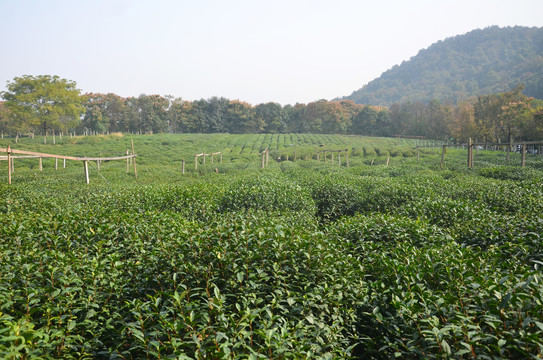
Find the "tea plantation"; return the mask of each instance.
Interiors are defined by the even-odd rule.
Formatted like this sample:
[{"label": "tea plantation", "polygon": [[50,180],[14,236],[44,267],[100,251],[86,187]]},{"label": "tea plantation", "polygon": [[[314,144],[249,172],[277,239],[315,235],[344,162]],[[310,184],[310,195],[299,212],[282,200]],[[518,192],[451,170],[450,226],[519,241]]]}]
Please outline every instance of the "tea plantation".
[{"label": "tea plantation", "polygon": [[[55,171],[52,159],[45,159],[43,172],[38,170],[36,159],[17,159],[11,185],[7,185],[7,162],[0,160],[0,358],[11,359],[440,359],[448,358],[511,359],[543,359],[543,157],[528,155],[525,169],[520,167],[520,154],[512,154],[508,163],[503,152],[480,151],[471,170],[466,168],[466,150],[448,148],[442,170],[440,149],[427,142],[417,158],[413,140],[384,139],[325,135],[212,135],[102,136],[58,139],[55,145],[37,139],[2,139],[0,146],[57,154],[85,156],[126,152],[132,139],[136,147],[138,179],[124,162],[103,162],[99,170],[91,166],[91,184],[84,184],[82,163],[71,163]],[[349,149],[349,168],[343,156],[341,165],[316,159],[317,149]],[[194,171],[194,153],[223,151],[223,163],[202,164]],[[261,169],[261,151],[271,149],[268,167]],[[181,158],[186,160],[186,174],[181,174]]]}]

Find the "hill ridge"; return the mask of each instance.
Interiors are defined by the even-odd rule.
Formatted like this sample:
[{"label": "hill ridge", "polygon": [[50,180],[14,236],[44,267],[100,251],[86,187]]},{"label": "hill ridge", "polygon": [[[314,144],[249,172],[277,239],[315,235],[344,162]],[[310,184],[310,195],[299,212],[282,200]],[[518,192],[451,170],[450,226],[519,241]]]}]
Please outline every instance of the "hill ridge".
[{"label": "hill ridge", "polygon": [[393,103],[413,102],[417,101],[428,102],[434,99],[455,103],[471,96],[508,91],[520,84],[525,84],[524,94],[543,99],[543,27],[525,27],[521,26],[507,27],[492,26],[487,28],[473,30],[465,34],[447,38],[439,41],[420,51],[408,60],[382,73],[380,77],[371,81],[348,96],[341,97],[345,100],[352,100],[356,103],[389,106]]}]

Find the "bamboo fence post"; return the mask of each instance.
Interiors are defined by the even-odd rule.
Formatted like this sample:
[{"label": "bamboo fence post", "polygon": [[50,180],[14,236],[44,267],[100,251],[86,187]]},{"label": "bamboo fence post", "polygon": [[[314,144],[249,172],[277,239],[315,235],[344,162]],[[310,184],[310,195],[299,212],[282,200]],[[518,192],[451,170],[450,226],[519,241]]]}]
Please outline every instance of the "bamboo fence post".
[{"label": "bamboo fence post", "polygon": [[206,161],[206,155],[204,151],[202,155],[203,155],[203,165],[205,165]]},{"label": "bamboo fence post", "polygon": [[370,165],[373,165],[374,164],[374,160],[375,160],[373,157]]},{"label": "bamboo fence post", "polygon": [[63,168],[66,168],[66,159],[63,159]]},{"label": "bamboo fence post", "polygon": [[55,170],[58,170],[58,158],[55,158]]},{"label": "bamboo fence post", "polygon": [[386,165],[388,168],[389,164],[390,157],[387,157]]},{"label": "bamboo fence post", "polygon": [[341,151],[339,151],[338,154],[338,165],[341,166]]},{"label": "bamboo fence post", "polygon": [[346,153],[346,165],[348,169],[349,166],[349,161],[348,150]]},{"label": "bamboo fence post", "polygon": [[262,154],[261,167],[262,168],[266,167],[265,166],[265,150]]},{"label": "bamboo fence post", "polygon": [[12,162],[11,155],[11,150],[9,144],[7,150],[8,168],[8,184],[10,184],[12,183],[11,179],[12,173],[11,160]]},{"label": "bamboo fence post", "polygon": [[42,161],[42,157],[39,157],[39,171],[42,171],[43,170]]},{"label": "bamboo fence post", "polygon": [[129,151],[127,148],[126,153],[127,158],[126,160],[127,164],[126,165],[126,172],[129,173],[130,169],[130,164]]},{"label": "bamboo fence post", "polygon": [[55,132],[53,128],[53,145],[57,144],[56,143],[56,141]]},{"label": "bamboo fence post", "polygon": [[195,170],[199,169],[198,168],[198,156],[196,153],[195,158]]},{"label": "bamboo fence post", "polygon": [[214,164],[214,153],[211,153],[211,164]]},{"label": "bamboo fence post", "polygon": [[323,150],[324,157],[324,161],[326,164],[326,150]]},{"label": "bamboo fence post", "polygon": [[86,160],[84,160],[84,166],[85,180],[88,185],[89,183],[89,176],[88,165],[88,161]]},{"label": "bamboo fence post", "polygon": [[131,140],[132,153],[133,159],[134,169],[135,179],[137,179],[137,175],[136,160],[135,156],[134,145],[133,140]]},{"label": "bamboo fence post", "polygon": [[332,150],[331,155],[332,166],[333,164],[334,166],[334,153]]},{"label": "bamboo fence post", "polygon": [[185,161],[186,160],[182,159],[182,174],[185,174]]}]

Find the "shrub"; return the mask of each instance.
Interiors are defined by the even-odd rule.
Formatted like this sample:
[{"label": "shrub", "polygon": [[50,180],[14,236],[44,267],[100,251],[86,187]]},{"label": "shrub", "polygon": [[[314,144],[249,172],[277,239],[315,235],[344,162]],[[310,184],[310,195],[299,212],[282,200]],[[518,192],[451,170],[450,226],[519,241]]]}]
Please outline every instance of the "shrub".
[{"label": "shrub", "polygon": [[286,211],[285,210],[314,212],[315,205],[309,194],[301,187],[284,176],[268,172],[264,172],[256,176],[248,177],[233,183],[225,192],[220,201],[220,209],[223,211],[234,211],[250,209]]},{"label": "shrub", "polygon": [[373,147],[369,146],[363,146],[363,152],[365,157],[376,157],[377,155]]},{"label": "shrub", "polygon": [[330,175],[314,181],[311,185],[311,195],[316,205],[317,210],[316,214],[320,220],[326,222],[334,220],[347,215],[352,215],[359,211],[362,188],[348,178],[337,176],[330,176]]},{"label": "shrub", "polygon": [[408,149],[402,151],[402,154],[404,158],[409,157],[414,157],[415,155],[415,154],[412,150]]},{"label": "shrub", "polygon": [[518,181],[529,180],[536,178],[541,178],[542,174],[541,172],[530,168],[524,168],[516,166],[493,166],[491,167],[480,168],[476,170],[480,175],[487,178],[491,178],[503,180],[514,180]]},{"label": "shrub", "polygon": [[386,157],[390,155],[389,154],[388,150],[383,148],[375,147],[375,151],[378,156],[382,156]]},{"label": "shrub", "polygon": [[395,157],[402,156],[402,152],[400,150],[396,149],[391,149],[389,152],[389,153],[391,157]]},{"label": "shrub", "polygon": [[363,154],[363,149],[361,149],[358,147],[353,147],[351,151],[350,156],[354,157],[355,156],[359,156]]}]

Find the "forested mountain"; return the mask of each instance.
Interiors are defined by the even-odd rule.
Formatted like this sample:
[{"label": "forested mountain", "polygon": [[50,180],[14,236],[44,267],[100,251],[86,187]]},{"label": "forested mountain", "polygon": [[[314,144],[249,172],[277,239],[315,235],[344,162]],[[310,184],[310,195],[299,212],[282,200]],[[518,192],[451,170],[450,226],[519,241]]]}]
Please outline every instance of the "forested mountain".
[{"label": "forested mountain", "polygon": [[454,103],[472,96],[505,92],[511,90],[521,83],[525,86],[523,94],[543,100],[543,28],[513,27],[502,28],[496,26],[477,30],[440,41],[421,51],[417,55],[385,72],[379,77],[343,99],[352,100],[356,103],[389,106],[395,103],[415,102],[419,101],[427,103],[433,99]]}]

